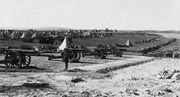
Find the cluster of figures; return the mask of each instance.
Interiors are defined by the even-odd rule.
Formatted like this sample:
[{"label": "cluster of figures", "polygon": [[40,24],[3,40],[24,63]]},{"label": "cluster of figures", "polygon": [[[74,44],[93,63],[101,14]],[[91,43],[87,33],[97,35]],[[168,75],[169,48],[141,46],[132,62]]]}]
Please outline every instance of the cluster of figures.
[{"label": "cluster of figures", "polygon": [[153,39],[149,39],[143,40],[135,41],[136,44],[140,44],[147,43],[154,41],[159,40],[158,38],[151,38]]},{"label": "cluster of figures", "polygon": [[[169,40],[168,42],[160,44],[150,47],[142,48],[143,49],[139,50],[145,54],[149,52],[152,52],[160,48],[170,44],[176,41],[176,39],[171,39],[173,40]],[[174,51],[178,51],[180,50],[176,50]],[[175,56],[176,56],[176,55],[175,54]]]},{"label": "cluster of figures", "polygon": [[96,38],[99,37],[97,38],[104,37],[109,37],[113,35],[112,33],[94,33],[93,31],[93,33],[89,31],[90,32],[81,33],[79,36],[79,38]]},{"label": "cluster of figures", "polygon": [[164,52],[164,57],[166,57],[179,58],[180,56],[180,51],[178,50],[176,51],[168,51]]}]

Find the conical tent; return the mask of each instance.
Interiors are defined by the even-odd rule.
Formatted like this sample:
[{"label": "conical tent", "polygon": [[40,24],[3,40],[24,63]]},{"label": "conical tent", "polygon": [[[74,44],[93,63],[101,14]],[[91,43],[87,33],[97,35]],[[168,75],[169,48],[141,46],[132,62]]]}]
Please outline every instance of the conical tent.
[{"label": "conical tent", "polygon": [[11,40],[12,39],[19,39],[19,37],[18,33],[14,32],[10,35]]},{"label": "conical tent", "polygon": [[24,32],[20,38],[22,39],[26,38],[26,34]]},{"label": "conical tent", "polygon": [[36,39],[37,37],[37,33],[35,32],[31,37],[32,39]]},{"label": "conical tent", "polygon": [[130,40],[126,40],[128,41],[124,44],[127,46],[132,46],[132,42],[131,44]]},{"label": "conical tent", "polygon": [[41,33],[44,35],[46,35],[46,32]]},{"label": "conical tent", "polygon": [[13,38],[15,33],[14,32],[10,34],[10,38]]},{"label": "conical tent", "polygon": [[60,51],[62,51],[69,46],[67,44],[67,39],[66,36],[62,43],[58,48],[57,50]]}]

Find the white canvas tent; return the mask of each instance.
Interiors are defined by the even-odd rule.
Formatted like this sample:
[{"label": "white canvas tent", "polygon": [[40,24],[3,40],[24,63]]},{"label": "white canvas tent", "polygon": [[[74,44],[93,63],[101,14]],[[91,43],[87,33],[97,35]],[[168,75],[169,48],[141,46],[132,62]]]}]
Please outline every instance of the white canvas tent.
[{"label": "white canvas tent", "polygon": [[85,32],[82,34],[85,38],[86,37],[90,36],[91,33],[89,32]]},{"label": "white canvas tent", "polygon": [[37,42],[39,42],[39,38],[37,33],[35,32],[31,37],[32,40],[33,38],[33,42],[39,43]]},{"label": "white canvas tent", "polygon": [[61,45],[59,46],[57,50],[59,51],[63,51],[64,49],[68,47],[67,40],[67,38],[65,37]]},{"label": "white canvas tent", "polygon": [[131,40],[126,40],[128,41],[124,44],[127,46],[133,46],[131,42],[129,41]]},{"label": "white canvas tent", "polygon": [[19,33],[15,32],[13,32],[10,36],[11,39],[19,39]]},{"label": "white canvas tent", "polygon": [[37,37],[37,33],[35,32],[31,37],[32,39],[36,39]]},{"label": "white canvas tent", "polygon": [[26,38],[26,34],[24,32],[20,38],[22,39]]}]

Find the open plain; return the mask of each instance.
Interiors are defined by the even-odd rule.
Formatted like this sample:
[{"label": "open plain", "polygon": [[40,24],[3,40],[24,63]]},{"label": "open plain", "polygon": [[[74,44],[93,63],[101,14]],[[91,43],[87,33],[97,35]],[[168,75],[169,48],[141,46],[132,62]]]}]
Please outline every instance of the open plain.
[{"label": "open plain", "polygon": [[[121,57],[115,57],[109,54],[106,59],[102,59],[102,60],[94,58],[94,56],[88,56],[81,58],[80,62],[74,63],[69,63],[69,71],[64,71],[65,66],[61,59],[55,59],[50,61],[45,57],[40,57],[38,56],[32,57],[32,62],[29,68],[23,69],[6,68],[4,64],[0,65],[0,96],[5,97],[11,97],[15,96],[20,97],[136,97],[134,96],[143,97],[180,97],[180,82],[176,75],[177,75],[180,70],[180,60],[177,58],[170,58],[150,57],[137,55],[125,54]],[[170,78],[163,78],[161,72],[165,71],[173,72]],[[4,55],[0,55],[1,59],[3,59]]]}]

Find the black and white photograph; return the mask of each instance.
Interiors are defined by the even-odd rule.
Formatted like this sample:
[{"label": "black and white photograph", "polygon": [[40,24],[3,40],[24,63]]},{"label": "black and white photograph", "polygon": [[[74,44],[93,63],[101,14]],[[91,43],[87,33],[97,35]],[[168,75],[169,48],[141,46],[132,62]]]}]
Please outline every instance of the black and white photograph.
[{"label": "black and white photograph", "polygon": [[0,0],[0,97],[180,97],[180,10],[180,0]]}]

